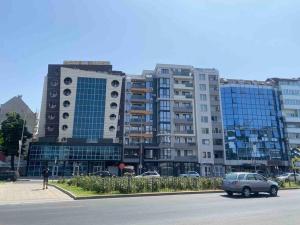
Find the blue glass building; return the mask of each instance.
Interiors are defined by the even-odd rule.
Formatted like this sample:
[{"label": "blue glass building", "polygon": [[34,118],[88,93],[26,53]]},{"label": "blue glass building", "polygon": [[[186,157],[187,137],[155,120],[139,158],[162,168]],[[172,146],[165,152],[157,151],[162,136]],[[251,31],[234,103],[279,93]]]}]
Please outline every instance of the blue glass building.
[{"label": "blue glass building", "polygon": [[282,121],[278,95],[273,87],[261,82],[227,80],[222,83],[221,90],[222,108],[224,132],[225,138],[226,164],[233,170],[251,170],[258,169],[269,172],[277,172],[273,170],[283,169],[287,164],[287,157],[286,150],[283,139],[283,125]]},{"label": "blue glass building", "polygon": [[86,138],[90,140],[96,140],[103,137],[103,133],[105,110],[106,86],[106,79],[96,78],[89,78],[79,77],[77,83],[76,101],[74,123],[73,138]]}]

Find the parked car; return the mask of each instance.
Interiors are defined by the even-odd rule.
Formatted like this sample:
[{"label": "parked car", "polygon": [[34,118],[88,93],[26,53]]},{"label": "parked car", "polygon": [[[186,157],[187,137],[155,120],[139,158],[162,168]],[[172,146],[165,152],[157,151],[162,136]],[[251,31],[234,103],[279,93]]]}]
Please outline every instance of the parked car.
[{"label": "parked car", "polygon": [[178,176],[183,177],[200,177],[199,173],[195,171],[188,171],[188,172],[184,174],[181,174]]},{"label": "parked car", "polygon": [[102,177],[114,177],[116,176],[108,171],[100,171],[95,174]]},{"label": "parked car", "polygon": [[154,171],[147,171],[149,172],[145,172],[140,175],[136,176],[136,178],[147,177],[145,178],[152,177],[160,177],[160,173],[159,175],[158,172]]},{"label": "parked car", "polygon": [[[276,177],[278,180],[287,182],[288,181],[294,181],[295,177],[294,179],[294,173],[285,173]],[[296,181],[300,181],[300,174],[296,173],[295,175],[296,177]]]},{"label": "parked car", "polygon": [[16,181],[18,178],[19,177],[17,172],[15,171],[8,170],[4,171],[0,171],[0,180]]},{"label": "parked car", "polygon": [[256,173],[236,172],[235,173],[231,173],[227,174],[223,180],[222,188],[227,194],[231,196],[235,193],[239,193],[243,194],[244,197],[250,197],[251,193],[257,194],[260,192],[266,192],[270,194],[272,196],[277,196],[277,193],[279,189],[279,185],[276,182],[269,180],[261,175]]}]

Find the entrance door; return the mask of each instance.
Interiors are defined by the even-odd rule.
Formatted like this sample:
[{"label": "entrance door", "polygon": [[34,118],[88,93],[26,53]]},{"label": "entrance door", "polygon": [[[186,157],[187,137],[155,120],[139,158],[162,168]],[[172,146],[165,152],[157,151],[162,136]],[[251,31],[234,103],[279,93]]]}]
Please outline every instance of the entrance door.
[{"label": "entrance door", "polygon": [[79,176],[80,174],[80,169],[79,165],[75,164],[73,167],[73,176]]},{"label": "entrance door", "polygon": [[103,170],[102,166],[93,166],[93,174],[91,175],[98,175],[100,171],[104,171]]},{"label": "entrance door", "polygon": [[54,165],[52,169],[52,176],[54,177],[58,176],[59,166],[55,165]]}]

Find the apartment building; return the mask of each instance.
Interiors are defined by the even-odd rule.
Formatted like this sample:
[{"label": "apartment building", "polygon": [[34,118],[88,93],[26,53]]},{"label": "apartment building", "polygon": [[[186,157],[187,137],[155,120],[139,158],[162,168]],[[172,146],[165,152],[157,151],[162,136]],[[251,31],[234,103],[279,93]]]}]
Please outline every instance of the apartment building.
[{"label": "apartment building", "polygon": [[69,176],[73,174],[80,174],[95,173],[101,170],[108,169],[118,174],[118,165],[122,159],[123,122],[124,102],[125,74],[119,71],[112,70],[112,66],[109,62],[97,61],[66,61],[62,64],[48,65],[48,73],[45,78],[40,116],[38,141],[31,144],[29,153],[28,170],[28,176],[40,175],[43,168],[47,166],[56,175],[65,176]]},{"label": "apartment building", "polygon": [[278,91],[268,82],[258,81],[221,79],[221,95],[223,119],[225,139],[225,149],[226,155],[225,162],[228,171],[236,171],[247,170],[251,171],[258,170],[266,171],[270,173],[276,173],[280,170],[285,170],[288,166],[288,155],[284,140],[284,125],[282,119],[282,114]]},{"label": "apartment building", "polygon": [[291,150],[300,146],[300,78],[289,79],[275,78],[271,78],[266,81],[274,86],[278,91],[280,98],[281,109],[284,123],[285,138],[288,150]]},{"label": "apartment building", "polygon": [[155,70],[145,70],[141,76],[127,76],[126,83],[124,138],[124,162],[135,167],[139,172],[151,169],[155,169],[163,175],[177,175],[191,170],[196,171],[205,176],[220,176],[224,174],[224,154],[219,87],[219,80],[218,71],[214,69],[197,69],[191,66],[181,65],[157,64]]}]

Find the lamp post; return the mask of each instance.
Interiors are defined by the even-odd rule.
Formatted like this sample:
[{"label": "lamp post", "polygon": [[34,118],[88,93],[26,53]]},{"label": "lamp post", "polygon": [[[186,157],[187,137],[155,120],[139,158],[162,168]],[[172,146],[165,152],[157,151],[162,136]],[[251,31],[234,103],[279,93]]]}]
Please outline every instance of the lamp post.
[{"label": "lamp post", "polygon": [[141,121],[140,126],[141,131],[140,134],[140,152],[139,167],[139,174],[143,173],[142,172],[142,166],[143,168],[142,164],[143,146],[142,147],[143,141],[143,137],[142,139],[143,131],[142,116],[140,118],[140,123]]},{"label": "lamp post", "polygon": [[24,132],[26,121],[27,114],[25,114],[23,122],[22,130],[21,139],[19,141],[18,157],[17,168],[17,172],[19,175],[20,161],[21,153],[23,142]]}]

